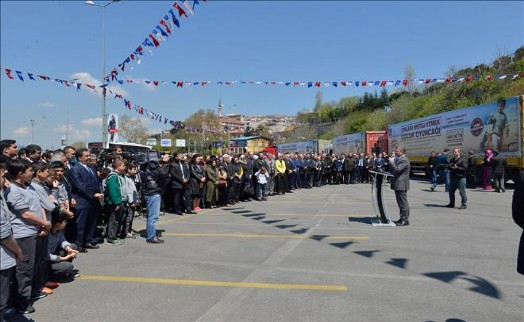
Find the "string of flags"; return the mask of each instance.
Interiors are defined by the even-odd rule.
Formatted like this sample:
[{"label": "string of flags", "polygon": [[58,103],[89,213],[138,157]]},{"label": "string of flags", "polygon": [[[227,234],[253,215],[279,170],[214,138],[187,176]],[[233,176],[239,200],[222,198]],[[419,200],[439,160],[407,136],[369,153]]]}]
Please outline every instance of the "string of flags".
[{"label": "string of flags", "polygon": [[125,80],[115,79],[120,84],[128,83],[141,84],[145,84],[155,86],[170,86],[178,88],[184,88],[198,86],[202,87],[212,85],[224,86],[245,85],[274,86],[299,87],[305,87],[309,88],[316,87],[369,87],[376,86],[380,87],[393,86],[406,86],[410,83],[415,84],[422,84],[447,83],[468,82],[482,80],[496,80],[509,79],[524,78],[524,73],[520,74],[511,74],[480,76],[473,75],[461,77],[432,78],[418,79],[384,80],[368,81],[364,80],[346,81],[259,81],[241,81],[237,80],[231,81],[186,81],[178,80],[174,81],[156,80],[139,80],[131,78]]},{"label": "string of flags", "polygon": [[[34,73],[26,73],[16,70],[14,72],[19,81],[25,82],[25,80],[36,81],[47,81],[62,85],[80,91],[84,86],[97,94],[99,88],[105,89],[113,98],[121,100],[125,109],[130,111],[134,111],[140,115],[147,117],[160,123],[168,124],[168,123],[176,129],[182,129],[188,132],[195,133],[210,133],[216,135],[220,133],[220,131],[206,127],[201,128],[195,127],[180,121],[175,121],[152,111],[127,99],[120,94],[112,90],[107,88],[107,84],[100,85],[96,86],[88,83],[83,83],[73,80],[67,80],[56,78]],[[0,67],[0,70],[4,70],[6,77],[10,80],[14,80],[16,76],[13,76],[13,70],[9,68]]]},{"label": "string of flags", "polygon": [[[110,73],[103,78],[107,83],[117,80],[119,71],[124,72],[127,64],[129,64],[133,61],[136,61],[138,65],[142,62],[140,58],[144,55],[144,50],[147,50],[151,55],[153,54],[152,49],[158,48],[162,42],[167,40],[171,36],[175,30],[175,26],[180,29],[180,19],[183,15],[186,19],[193,15],[196,6],[200,3],[199,0],[194,0],[192,5],[186,0],[179,0],[180,4],[178,2],[174,2],[166,14],[160,19],[158,24],[155,27],[136,49],[123,60],[117,67],[113,68]],[[200,1],[207,2],[207,0],[200,0]]]}]

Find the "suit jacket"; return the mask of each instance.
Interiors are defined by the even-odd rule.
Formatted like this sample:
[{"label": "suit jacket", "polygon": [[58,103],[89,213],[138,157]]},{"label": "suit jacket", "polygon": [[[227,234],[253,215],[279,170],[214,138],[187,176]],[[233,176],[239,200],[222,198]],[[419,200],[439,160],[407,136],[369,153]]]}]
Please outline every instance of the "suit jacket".
[{"label": "suit jacket", "polygon": [[390,164],[391,169],[394,175],[391,181],[391,189],[394,190],[406,191],[409,190],[410,163],[409,159],[404,155],[400,157],[396,163],[394,162]]},{"label": "suit jacket", "polygon": [[[184,184],[183,181],[184,178],[188,180],[190,179],[190,172],[189,165],[185,162],[179,162],[177,161],[172,164],[170,171],[171,177],[172,179],[170,183],[172,189],[180,189],[184,188],[188,186],[190,181],[189,181]],[[182,170],[180,166],[181,163],[184,172],[182,175]]]},{"label": "suit jacket", "polygon": [[101,193],[101,180],[97,173],[96,169],[92,166],[88,165],[87,166],[92,172],[86,169],[86,166],[85,166],[79,162],[69,171],[69,178],[71,183],[72,189],[73,194],[76,200],[76,209],[82,209],[91,207],[94,200],[94,194]]}]

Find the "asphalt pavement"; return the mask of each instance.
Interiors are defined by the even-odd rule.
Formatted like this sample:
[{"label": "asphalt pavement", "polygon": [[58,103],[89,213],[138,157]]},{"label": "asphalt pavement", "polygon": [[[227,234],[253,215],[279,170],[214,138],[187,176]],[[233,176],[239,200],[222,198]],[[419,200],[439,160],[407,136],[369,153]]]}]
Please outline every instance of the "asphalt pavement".
[{"label": "asphalt pavement", "polygon": [[[195,215],[166,214],[160,217],[158,228],[165,244],[147,244],[144,238],[129,239],[121,246],[102,244],[100,248],[78,256],[74,263],[82,275],[74,281],[64,282],[49,296],[34,303],[37,312],[25,316],[15,314],[10,321],[204,321],[524,321],[524,277],[515,271],[517,250],[521,229],[512,222],[511,207],[512,190],[502,193],[468,190],[468,209],[462,210],[445,208],[449,198],[441,185],[432,193],[427,182],[414,178],[408,193],[411,210],[410,226],[400,227],[373,227],[370,220],[375,218],[369,184],[331,185],[320,188],[295,190],[292,194],[273,196],[267,201],[242,202],[230,207],[205,210]],[[394,220],[398,219],[398,210],[393,193],[388,189],[386,194],[387,206]],[[135,218],[134,227],[140,230],[145,228],[145,218]]]}]

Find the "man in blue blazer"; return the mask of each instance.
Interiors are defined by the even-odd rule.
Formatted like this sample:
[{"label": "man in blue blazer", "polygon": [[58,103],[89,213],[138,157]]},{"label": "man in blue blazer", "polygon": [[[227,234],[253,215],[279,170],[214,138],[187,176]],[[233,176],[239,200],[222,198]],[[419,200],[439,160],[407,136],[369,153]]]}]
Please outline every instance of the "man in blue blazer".
[{"label": "man in blue blazer", "polygon": [[409,204],[407,198],[407,191],[409,190],[410,162],[405,153],[405,149],[403,146],[399,146],[395,151],[395,161],[390,164],[393,175],[391,183],[391,189],[395,191],[396,200],[400,210],[400,219],[394,223],[398,226],[404,226],[409,225]]},{"label": "man in blue blazer", "polygon": [[85,251],[85,248],[95,249],[100,247],[96,243],[95,236],[96,222],[101,210],[100,201],[104,196],[100,189],[102,189],[100,177],[98,176],[96,168],[87,164],[90,154],[88,149],[83,148],[76,150],[75,154],[79,162],[70,170],[69,176],[76,201],[76,240],[75,242],[78,246],[80,251]]}]

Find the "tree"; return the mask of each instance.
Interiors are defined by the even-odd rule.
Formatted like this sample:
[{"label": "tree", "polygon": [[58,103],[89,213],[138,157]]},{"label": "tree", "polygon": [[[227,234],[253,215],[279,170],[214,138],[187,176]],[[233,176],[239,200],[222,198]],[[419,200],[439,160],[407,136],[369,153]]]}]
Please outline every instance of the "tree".
[{"label": "tree", "polygon": [[128,142],[132,143],[145,144],[147,139],[149,136],[148,130],[145,124],[145,120],[141,118],[132,118],[127,115],[120,116],[119,125],[119,134],[127,139]]}]

